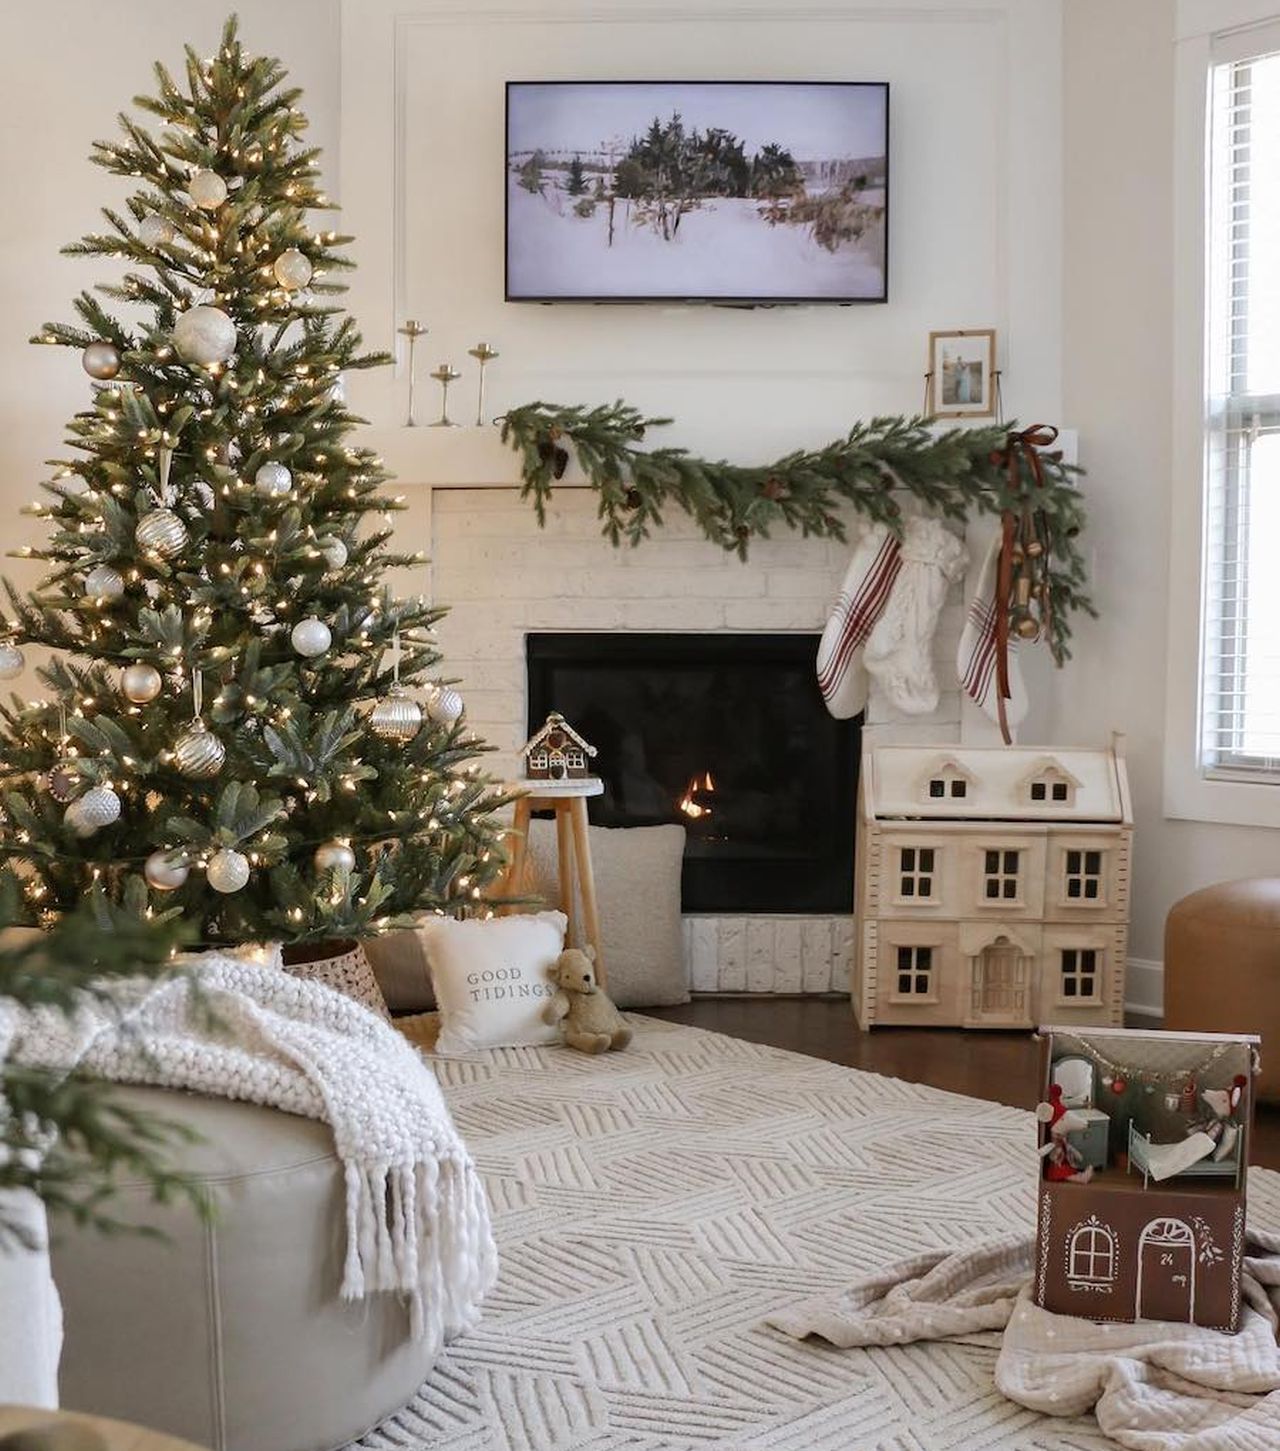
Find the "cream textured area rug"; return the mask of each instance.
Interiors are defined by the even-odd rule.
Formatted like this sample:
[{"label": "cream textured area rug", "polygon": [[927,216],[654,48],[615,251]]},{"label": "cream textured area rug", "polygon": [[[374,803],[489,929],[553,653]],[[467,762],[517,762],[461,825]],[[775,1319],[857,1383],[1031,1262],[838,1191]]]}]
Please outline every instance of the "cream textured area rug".
[{"label": "cream textured area rug", "polygon": [[[457,1124],[479,1164],[490,1198],[503,1267],[478,1329],[449,1348],[412,1405],[359,1442],[361,1449],[442,1448],[455,1451],[940,1451],[1111,1451],[1092,1419],[1050,1419],[1006,1401],[994,1388],[992,1340],[841,1351],[819,1342],[797,1342],[763,1324],[766,1315],[918,1251],[967,1244],[1035,1226],[1032,1115],[683,1026],[631,1017],[637,1036],[627,1052],[592,1059],[560,1048],[498,1050],[434,1063]],[[1250,1177],[1250,1219],[1280,1228],[1280,1174],[1256,1171]]]}]

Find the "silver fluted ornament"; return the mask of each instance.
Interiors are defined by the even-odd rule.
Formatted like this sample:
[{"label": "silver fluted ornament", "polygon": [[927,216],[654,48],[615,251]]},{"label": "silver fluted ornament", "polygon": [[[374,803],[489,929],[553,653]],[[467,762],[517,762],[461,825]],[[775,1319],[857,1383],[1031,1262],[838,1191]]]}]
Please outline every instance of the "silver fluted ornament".
[{"label": "silver fluted ornament", "polygon": [[93,567],[85,577],[83,586],[85,595],[92,599],[107,601],[118,599],[125,593],[125,581],[120,572],[110,565],[103,563]]},{"label": "silver fluted ornament", "polygon": [[376,704],[370,714],[370,727],[374,734],[384,739],[398,741],[408,741],[413,739],[421,728],[423,720],[423,711],[420,703],[408,695],[402,686],[395,684],[391,688],[386,698]]},{"label": "silver fluted ornament", "polygon": [[218,775],[226,761],[226,748],[221,739],[210,731],[202,718],[203,694],[203,674],[197,670],[192,676],[193,719],[191,724],[175,741],[173,749],[174,764],[180,773],[189,779],[202,780],[210,779]]},{"label": "silver fluted ornament", "polygon": [[459,692],[448,686],[439,686],[434,688],[427,704],[427,713],[433,721],[440,724],[451,725],[461,717],[464,709],[464,701]]},{"label": "silver fluted ornament", "polygon": [[135,529],[135,541],[143,551],[154,555],[163,560],[169,560],[180,554],[187,544],[189,537],[186,526],[182,520],[172,509],[158,508],[147,513],[139,521]]}]

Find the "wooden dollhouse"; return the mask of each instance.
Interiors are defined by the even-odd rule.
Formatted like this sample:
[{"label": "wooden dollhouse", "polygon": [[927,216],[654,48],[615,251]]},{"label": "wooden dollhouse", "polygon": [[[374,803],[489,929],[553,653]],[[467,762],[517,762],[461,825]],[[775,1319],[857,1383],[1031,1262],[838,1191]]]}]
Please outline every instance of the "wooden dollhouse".
[{"label": "wooden dollhouse", "polygon": [[551,712],[543,725],[529,740],[522,749],[526,778],[532,780],[580,780],[591,776],[589,761],[598,753],[558,712]]},{"label": "wooden dollhouse", "polygon": [[1097,1321],[1168,1320],[1236,1331],[1241,1311],[1240,1275],[1246,1213],[1246,1184],[1259,1039],[1255,1036],[1149,1032],[1042,1027],[1041,1129],[1034,1300],[1047,1310]]},{"label": "wooden dollhouse", "polygon": [[1085,1027],[1122,1023],[1133,816],[1120,737],[1109,748],[1096,750],[1001,747],[867,746],[859,782],[855,955],[851,988],[854,1011],[861,1028],[891,1025],[1029,1028],[1046,1019]]}]

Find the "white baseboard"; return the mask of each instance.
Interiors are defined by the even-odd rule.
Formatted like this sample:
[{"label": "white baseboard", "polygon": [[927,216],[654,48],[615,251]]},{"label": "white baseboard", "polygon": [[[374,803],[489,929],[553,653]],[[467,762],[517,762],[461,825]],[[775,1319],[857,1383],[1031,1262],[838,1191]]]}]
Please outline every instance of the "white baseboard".
[{"label": "white baseboard", "polygon": [[1162,961],[1131,958],[1127,962],[1126,995],[1125,1009],[1127,1013],[1137,1016],[1159,1018],[1163,1016],[1164,989],[1163,984],[1163,965]]}]

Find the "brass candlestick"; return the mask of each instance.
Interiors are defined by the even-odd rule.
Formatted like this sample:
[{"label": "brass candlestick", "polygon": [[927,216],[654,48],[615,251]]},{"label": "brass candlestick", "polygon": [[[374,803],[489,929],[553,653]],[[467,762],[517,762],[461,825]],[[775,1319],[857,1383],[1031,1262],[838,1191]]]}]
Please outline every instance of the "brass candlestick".
[{"label": "brass candlestick", "polygon": [[441,404],[441,417],[429,426],[436,427],[455,427],[460,426],[448,418],[447,411],[447,396],[450,383],[460,377],[461,373],[446,362],[442,362],[429,376],[440,384],[442,389]]},{"label": "brass candlestick", "polygon": [[485,374],[486,364],[499,356],[498,352],[490,347],[487,342],[480,342],[468,351],[468,355],[476,359],[479,365],[476,426],[483,427],[484,422]]},{"label": "brass candlestick", "polygon": [[415,347],[417,339],[428,331],[427,327],[416,320],[410,319],[397,330],[399,334],[407,337],[409,346],[408,355],[409,388],[408,414],[406,423],[408,427],[416,426],[415,411]]}]

